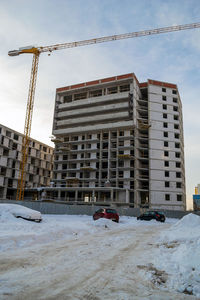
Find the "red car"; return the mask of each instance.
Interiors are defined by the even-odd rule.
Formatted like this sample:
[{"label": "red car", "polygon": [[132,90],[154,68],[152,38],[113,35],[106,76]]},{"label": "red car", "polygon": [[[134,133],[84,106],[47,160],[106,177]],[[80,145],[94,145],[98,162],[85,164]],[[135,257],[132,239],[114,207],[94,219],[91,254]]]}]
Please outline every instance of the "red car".
[{"label": "red car", "polygon": [[116,210],[115,209],[107,208],[102,208],[100,209],[99,209],[95,212],[93,216],[93,220],[99,220],[97,219],[102,218],[111,219],[113,221],[117,222],[118,224],[119,220],[119,216]]}]

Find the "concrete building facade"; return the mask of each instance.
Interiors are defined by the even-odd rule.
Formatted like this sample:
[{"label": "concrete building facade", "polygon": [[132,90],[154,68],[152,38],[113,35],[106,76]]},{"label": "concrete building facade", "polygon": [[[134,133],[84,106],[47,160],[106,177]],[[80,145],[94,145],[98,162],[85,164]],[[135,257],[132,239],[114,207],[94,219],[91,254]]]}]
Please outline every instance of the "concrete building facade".
[{"label": "concrete building facade", "polygon": [[[16,131],[5,126],[0,124],[0,199],[15,199],[18,181],[19,171],[22,154],[22,143],[24,135]],[[45,144],[31,138],[30,137],[29,151],[27,163],[25,171],[26,171],[26,188],[33,188],[45,186],[50,186],[50,181],[52,176],[53,160],[53,148]]]},{"label": "concrete building facade", "polygon": [[181,101],[177,86],[173,84],[152,80],[143,83],[139,83],[134,73],[131,73],[56,89],[55,110],[54,114],[53,131],[55,146],[55,150],[53,176],[54,188],[57,192],[57,197],[66,201],[78,201],[116,204],[137,207],[146,207],[164,209],[173,209],[186,210],[185,185],[184,152],[182,110]]}]

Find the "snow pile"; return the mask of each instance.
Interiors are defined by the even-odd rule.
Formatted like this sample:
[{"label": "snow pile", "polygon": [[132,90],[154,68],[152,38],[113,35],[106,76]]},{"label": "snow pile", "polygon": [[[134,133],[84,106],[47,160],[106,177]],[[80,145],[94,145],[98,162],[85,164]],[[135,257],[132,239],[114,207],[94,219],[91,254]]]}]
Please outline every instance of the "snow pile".
[{"label": "snow pile", "polygon": [[159,269],[163,270],[170,275],[168,282],[168,286],[180,292],[193,295],[200,297],[200,216],[192,214],[188,214],[167,230],[161,235],[158,253],[155,257],[155,261],[154,263]]},{"label": "snow pile", "polygon": [[78,216],[74,215],[43,215],[43,221],[40,223],[30,222],[23,219],[18,219],[14,217],[12,213],[13,209],[7,205],[7,208],[1,209],[0,218],[0,251],[2,252],[14,249],[14,248],[27,247],[48,243],[54,241],[65,239],[65,240],[76,239],[82,236],[90,234],[91,235],[101,231],[105,231],[117,228],[119,224],[110,220],[104,219],[100,219],[96,221],[93,221],[92,217],[82,215]]},{"label": "snow pile", "polygon": [[104,229],[104,228],[109,229],[115,229],[117,226],[119,224],[109,219],[101,218],[97,220],[96,220],[93,225],[95,228],[99,228]]},{"label": "snow pile", "polygon": [[41,213],[37,211],[31,209],[23,206],[22,205],[14,204],[2,204],[1,202],[0,207],[0,218],[5,218],[6,220],[6,215],[8,218],[11,214],[12,215],[16,217],[20,216],[21,217],[28,219],[41,219]]}]

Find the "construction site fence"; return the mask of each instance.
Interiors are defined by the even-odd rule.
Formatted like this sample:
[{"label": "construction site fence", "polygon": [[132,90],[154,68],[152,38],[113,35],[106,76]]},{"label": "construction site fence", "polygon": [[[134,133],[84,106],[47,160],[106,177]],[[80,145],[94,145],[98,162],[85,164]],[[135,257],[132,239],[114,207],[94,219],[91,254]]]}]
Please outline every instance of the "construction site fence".
[{"label": "construction site fence", "polygon": [[[94,212],[98,209],[103,206],[109,205],[116,209],[120,216],[127,216],[136,217],[140,215],[142,209],[138,208],[120,206],[116,203],[101,203],[101,205],[97,205],[95,202],[85,203],[85,204],[78,202],[67,202],[63,203],[59,202],[53,202],[49,200],[45,201],[24,201],[8,200],[4,200],[0,200],[0,203],[8,203],[19,204],[32,209],[39,211],[43,214],[58,214],[79,215],[87,215],[92,216]],[[190,213],[196,214],[200,216],[200,211],[190,211],[168,210],[163,210],[159,210],[164,212],[167,218],[175,218],[180,219],[184,216]]]}]

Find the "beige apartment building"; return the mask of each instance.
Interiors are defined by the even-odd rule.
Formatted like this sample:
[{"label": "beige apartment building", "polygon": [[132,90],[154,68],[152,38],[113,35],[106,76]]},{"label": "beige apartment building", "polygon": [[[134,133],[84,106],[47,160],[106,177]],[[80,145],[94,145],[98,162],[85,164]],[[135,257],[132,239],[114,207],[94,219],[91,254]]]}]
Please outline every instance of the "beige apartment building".
[{"label": "beige apartment building", "polygon": [[53,177],[54,187],[47,190],[53,192],[56,197],[65,201],[92,202],[99,204],[103,203],[121,205],[133,207],[145,207],[161,209],[185,210],[186,205],[183,131],[182,108],[180,96],[176,84],[150,80],[140,84],[134,73],[86,82],[56,89],[56,93],[53,131],[55,146]]},{"label": "beige apartment building", "polygon": [[[22,146],[23,134],[20,133],[3,125],[0,124],[0,199],[15,199],[17,187],[19,172],[20,163],[22,154]],[[26,167],[26,171],[25,188],[34,188],[46,186],[50,186],[50,181],[52,176],[53,156],[53,148],[45,144],[31,138],[30,139],[28,158]]]}]

